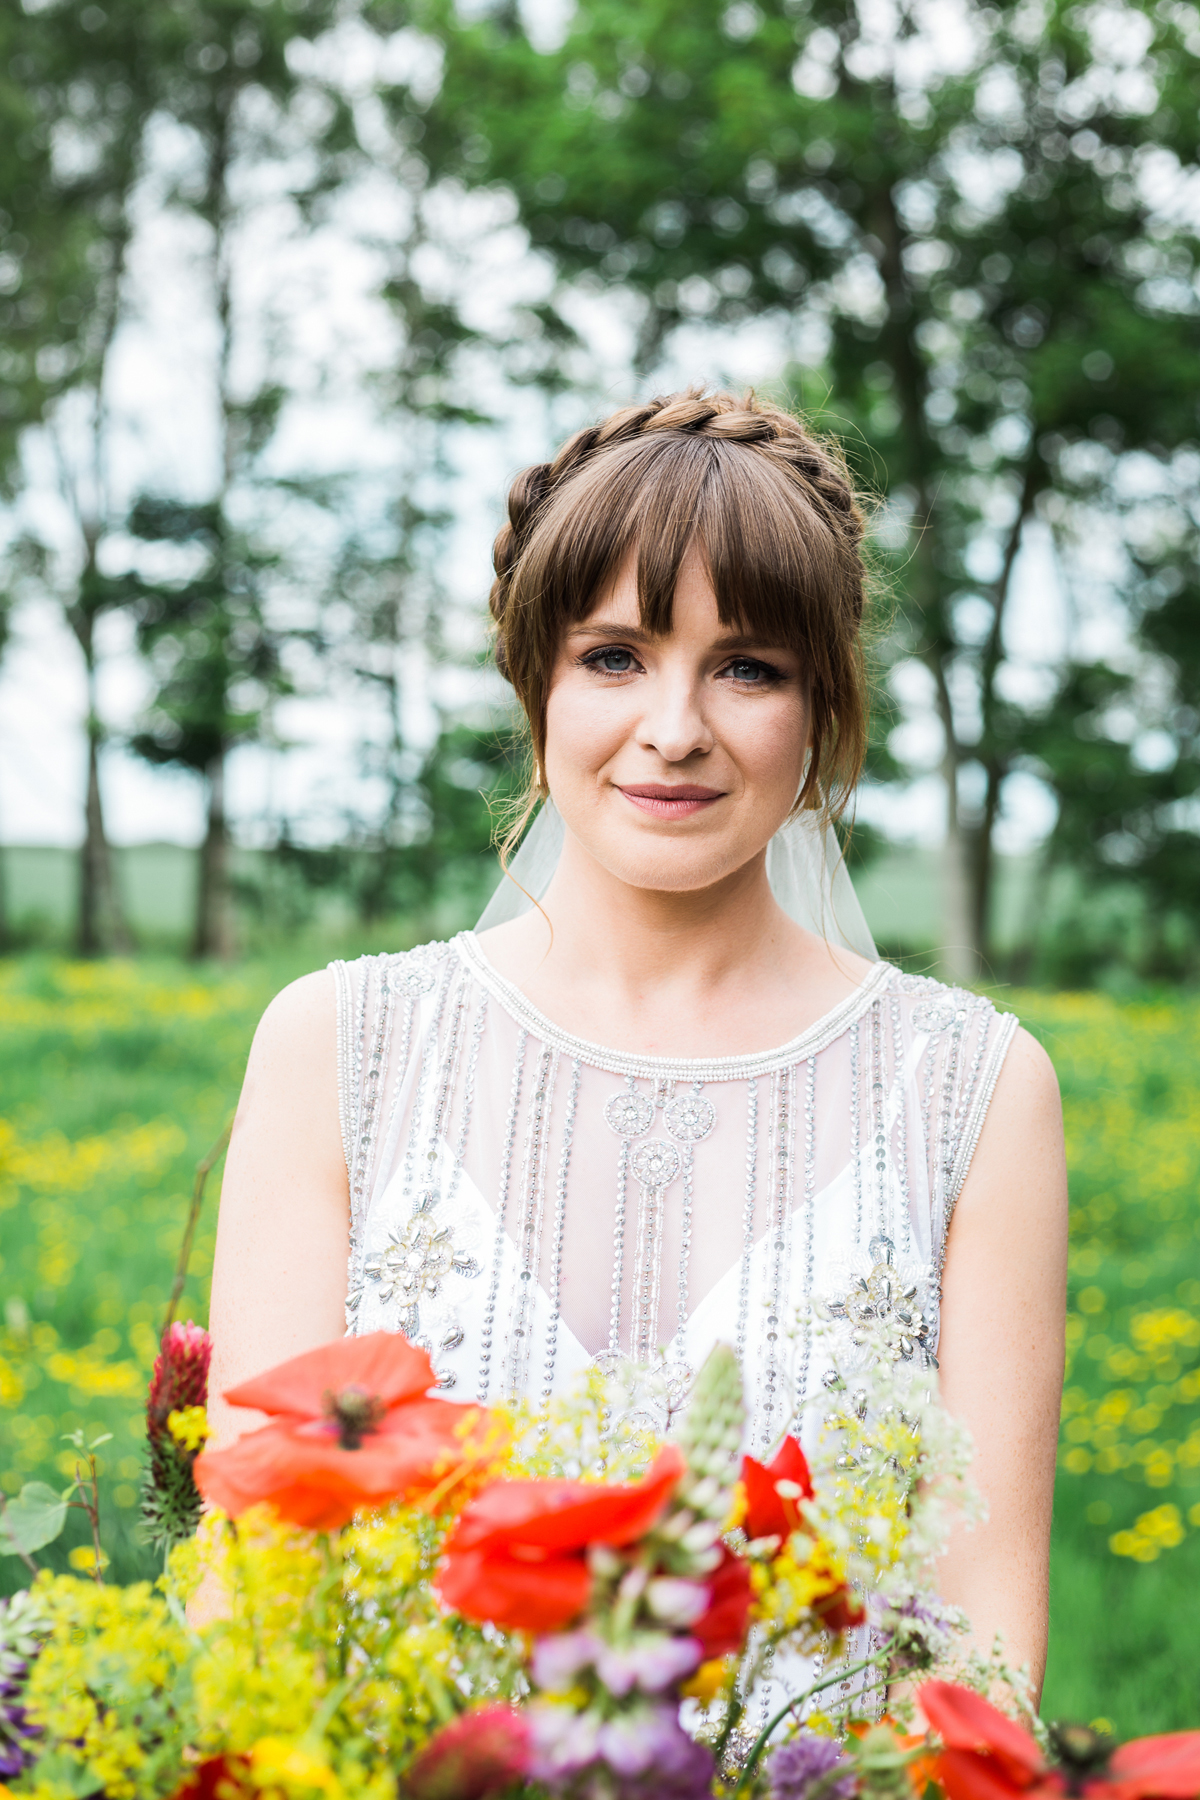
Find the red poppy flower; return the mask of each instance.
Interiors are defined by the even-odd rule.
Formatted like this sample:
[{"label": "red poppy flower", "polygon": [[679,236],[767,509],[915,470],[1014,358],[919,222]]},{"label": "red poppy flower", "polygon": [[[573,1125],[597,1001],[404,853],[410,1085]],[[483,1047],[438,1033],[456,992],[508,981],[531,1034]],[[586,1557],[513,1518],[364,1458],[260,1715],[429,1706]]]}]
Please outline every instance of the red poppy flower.
[{"label": "red poppy flower", "polygon": [[201,1454],[194,1467],[195,1482],[203,1495],[235,1517],[257,1502],[270,1501],[284,1518],[311,1529],[332,1530],[348,1523],[358,1509],[430,1491],[467,1452],[480,1410],[427,1396],[435,1378],[429,1356],[398,1334],[382,1331],[325,1345],[226,1391],[227,1401],[273,1414],[273,1422],[242,1437],[226,1449]]},{"label": "red poppy flower", "polygon": [[747,1455],[743,1458],[741,1476],[746,1498],[745,1532],[751,1540],[774,1536],[785,1539],[802,1525],[797,1496],[781,1496],[776,1485],[782,1480],[798,1488],[802,1497],[812,1499],[814,1491],[807,1462],[799,1442],[789,1434],[771,1464],[766,1465]]},{"label": "red poppy flower", "polygon": [[474,1708],[443,1727],[427,1742],[402,1781],[402,1792],[413,1800],[481,1800],[485,1795],[511,1787],[524,1776],[528,1768],[530,1727],[527,1717],[503,1703]]},{"label": "red poppy flower", "polygon": [[700,1643],[705,1661],[721,1657],[741,1649],[746,1637],[752,1594],[749,1564],[722,1545],[723,1561],[709,1579],[710,1599],[708,1610],[689,1629],[689,1634]]},{"label": "red poppy flower", "polygon": [[660,1451],[644,1480],[626,1484],[598,1484],[570,1480],[502,1481],[491,1484],[465,1509],[448,1542],[436,1585],[444,1602],[466,1616],[512,1629],[546,1632],[562,1628],[585,1609],[592,1585],[585,1552],[592,1543],[621,1547],[645,1535],[660,1516],[686,1467],[681,1451],[670,1445]]},{"label": "red poppy flower", "polygon": [[928,1681],[917,1690],[917,1699],[944,1746],[936,1761],[936,1776],[950,1800],[1012,1800],[1015,1795],[1056,1800],[1067,1794],[1084,1796],[1086,1800],[1195,1800],[1200,1793],[1200,1732],[1178,1733],[1133,1740],[1110,1753],[1105,1742],[1088,1729],[1060,1729],[1055,1733],[1060,1761],[1049,1765],[1032,1736],[978,1695],[955,1684]]}]

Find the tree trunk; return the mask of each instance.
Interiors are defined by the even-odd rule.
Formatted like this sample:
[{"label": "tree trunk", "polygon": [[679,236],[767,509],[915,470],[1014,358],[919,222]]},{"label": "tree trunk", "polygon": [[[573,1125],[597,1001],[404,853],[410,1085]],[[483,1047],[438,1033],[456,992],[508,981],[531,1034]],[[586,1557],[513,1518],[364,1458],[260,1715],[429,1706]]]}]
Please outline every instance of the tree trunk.
[{"label": "tree trunk", "polygon": [[1044,481],[1044,468],[1036,451],[1032,451],[1025,466],[1018,506],[1008,531],[1001,569],[993,590],[993,619],[981,658],[979,675],[982,722],[979,752],[987,776],[982,816],[972,836],[968,863],[969,895],[967,915],[980,971],[991,974],[993,892],[995,873],[994,838],[1008,762],[995,740],[998,713],[997,678],[1003,657],[1005,615],[1011,594],[1013,574],[1025,527]]},{"label": "tree trunk", "polygon": [[88,761],[85,808],[85,835],[80,855],[77,951],[81,957],[129,953],[132,947],[115,876],[112,851],[105,832],[99,777],[99,757],[104,733],[96,712],[95,670],[88,666],[88,716],[86,724]]},{"label": "tree trunk", "polygon": [[229,865],[229,840],[224,804],[225,759],[223,753],[213,759],[206,771],[209,798],[206,836],[200,850],[197,908],[192,954],[196,959],[213,958],[226,961],[232,960],[236,952],[236,939]]},{"label": "tree trunk", "polygon": [[988,976],[993,974],[992,922],[995,867],[994,834],[999,811],[1004,770],[994,762],[986,767],[986,790],[982,817],[972,836],[970,848],[970,915],[973,931],[973,937],[981,972]]},{"label": "tree trunk", "polygon": [[978,977],[979,959],[975,946],[971,918],[968,846],[958,813],[955,762],[952,752],[944,760],[943,772],[947,796],[946,832],[942,852],[941,900],[942,906],[940,962],[946,978],[957,983],[970,983]]},{"label": "tree trunk", "polygon": [[914,544],[908,571],[909,594],[916,617],[920,653],[934,679],[945,745],[941,770],[946,789],[946,835],[942,850],[939,887],[941,907],[939,963],[946,978],[969,983],[979,972],[971,910],[968,848],[959,817],[957,786],[959,751],[947,674],[953,644],[946,621],[945,583],[935,560],[935,457],[926,422],[927,372],[915,338],[916,311],[902,254],[906,234],[899,217],[893,188],[881,186],[870,210],[870,224],[879,245],[879,269],[888,297],[888,317],[883,334],[895,372],[906,441],[907,474],[915,489]]}]

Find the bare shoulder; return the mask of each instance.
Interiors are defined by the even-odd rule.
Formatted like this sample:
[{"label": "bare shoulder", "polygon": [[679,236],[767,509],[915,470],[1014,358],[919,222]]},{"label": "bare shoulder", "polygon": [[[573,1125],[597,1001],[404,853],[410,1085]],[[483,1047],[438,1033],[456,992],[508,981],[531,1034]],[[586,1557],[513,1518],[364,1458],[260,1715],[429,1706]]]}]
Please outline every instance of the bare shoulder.
[{"label": "bare shoulder", "polygon": [[338,1003],[331,968],[316,968],[310,976],[301,976],[280,990],[263,1014],[254,1035],[255,1044],[281,1051],[297,1048],[297,1032],[302,1041],[310,1034],[324,1044],[327,1026],[335,1026]]},{"label": "bare shoulder", "polygon": [[336,1027],[336,993],[332,970],[322,969],[299,978],[281,990],[265,1009],[255,1034],[254,1052],[259,1055],[289,1057],[311,1052],[332,1054]]},{"label": "bare shoulder", "polygon": [[244,1148],[257,1148],[282,1137],[337,1169],[342,1154],[337,1100],[336,991],[332,972],[323,969],[292,982],[269,1003],[256,1030],[235,1123],[235,1140],[240,1137]]},{"label": "bare shoulder", "polygon": [[1040,1043],[1025,1028],[1017,1028],[1008,1050],[996,1086],[984,1129],[986,1133],[995,1120],[999,1122],[993,1135],[1006,1128],[1018,1128],[1022,1122],[1056,1128],[1061,1132],[1061,1100],[1057,1075],[1050,1057]]},{"label": "bare shoulder", "polygon": [[338,1335],[341,1331],[349,1225],[349,1194],[338,1109],[336,1034],[337,997],[333,974],[323,970],[289,984],[266,1008],[255,1035],[235,1119],[221,1190],[210,1316],[214,1344],[212,1421],[221,1441],[230,1439],[257,1423],[257,1414],[230,1410],[220,1398],[223,1390],[248,1376]]},{"label": "bare shoulder", "polygon": [[986,1116],[978,1144],[954,1216],[950,1237],[985,1219],[989,1231],[1052,1219],[1065,1237],[1066,1175],[1061,1101],[1056,1073],[1047,1052],[1027,1031],[1018,1028],[1009,1047]]}]

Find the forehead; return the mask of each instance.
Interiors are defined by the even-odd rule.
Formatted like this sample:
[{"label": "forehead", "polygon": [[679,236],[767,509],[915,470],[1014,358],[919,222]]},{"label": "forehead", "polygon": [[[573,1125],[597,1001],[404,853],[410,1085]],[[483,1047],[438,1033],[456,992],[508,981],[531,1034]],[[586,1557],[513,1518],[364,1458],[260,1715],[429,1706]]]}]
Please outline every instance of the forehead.
[{"label": "forehead", "polygon": [[669,606],[658,605],[648,619],[639,582],[640,544],[631,544],[611,581],[601,590],[589,611],[567,627],[566,637],[621,635],[643,641],[668,639],[673,636],[701,637],[729,648],[784,646],[785,639],[770,623],[722,613],[703,544],[696,535],[679,559],[676,582]]},{"label": "forehead", "polygon": [[700,579],[678,584],[670,614],[654,627],[643,624],[636,583],[636,571],[631,567],[627,578],[613,585],[586,617],[567,626],[564,640],[595,639],[639,643],[668,643],[672,638],[724,650],[783,649],[788,647],[779,636],[720,619],[716,595],[705,571]]},{"label": "forehead", "polygon": [[790,473],[750,446],[666,434],[659,441],[617,446],[601,454],[556,494],[535,532],[528,569],[532,605],[556,638],[576,623],[634,599],[640,625],[656,638],[672,632],[675,606],[697,584],[714,604],[724,632],[752,638],[762,644],[801,647],[811,604],[834,574],[829,529]]}]

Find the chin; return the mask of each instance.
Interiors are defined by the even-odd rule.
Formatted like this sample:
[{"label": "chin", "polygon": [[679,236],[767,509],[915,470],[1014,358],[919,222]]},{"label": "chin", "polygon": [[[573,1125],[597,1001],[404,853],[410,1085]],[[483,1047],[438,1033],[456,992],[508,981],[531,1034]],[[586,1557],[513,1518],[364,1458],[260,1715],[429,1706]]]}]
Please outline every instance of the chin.
[{"label": "chin", "polygon": [[642,850],[625,842],[607,852],[599,846],[589,847],[590,853],[614,876],[628,886],[649,891],[681,894],[701,891],[714,886],[743,866],[755,856],[757,848],[747,849],[743,844],[720,846],[680,843],[647,845]]}]

